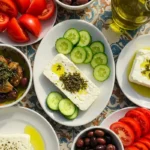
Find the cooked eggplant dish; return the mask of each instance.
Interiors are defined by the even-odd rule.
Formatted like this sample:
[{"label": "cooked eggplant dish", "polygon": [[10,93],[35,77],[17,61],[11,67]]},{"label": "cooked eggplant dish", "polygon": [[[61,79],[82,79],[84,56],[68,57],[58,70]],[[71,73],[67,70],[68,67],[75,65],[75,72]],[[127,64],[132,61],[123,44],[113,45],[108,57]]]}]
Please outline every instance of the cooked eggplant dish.
[{"label": "cooked eggplant dish", "polygon": [[16,100],[19,96],[20,98],[20,94],[19,92],[27,87],[28,83],[28,79],[25,75],[24,77],[24,70],[20,64],[19,62],[16,62],[9,58],[7,58],[2,55],[0,55],[0,103],[3,102],[10,100]]}]

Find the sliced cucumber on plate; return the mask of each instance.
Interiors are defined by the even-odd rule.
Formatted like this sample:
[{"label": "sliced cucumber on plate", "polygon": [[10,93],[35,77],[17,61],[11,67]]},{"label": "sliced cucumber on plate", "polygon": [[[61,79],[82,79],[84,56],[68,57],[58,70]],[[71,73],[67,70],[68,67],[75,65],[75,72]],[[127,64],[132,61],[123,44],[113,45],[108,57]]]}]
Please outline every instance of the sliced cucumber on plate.
[{"label": "sliced cucumber on plate", "polygon": [[78,47],[80,46],[76,47],[72,50],[71,55],[71,60],[75,63],[79,64],[84,62],[86,58],[86,54],[87,56],[86,52],[83,47]]},{"label": "sliced cucumber on plate", "polygon": [[92,59],[93,56],[91,48],[87,46],[86,46],[84,47],[83,47],[86,52],[87,56],[86,54],[86,60],[85,58],[84,63],[90,63]]},{"label": "sliced cucumber on plate", "polygon": [[100,64],[104,65],[107,64],[108,60],[107,56],[105,55],[107,54],[102,53],[98,53],[94,55],[92,61],[91,60],[91,65],[94,69],[97,65],[102,65]]},{"label": "sliced cucumber on plate", "polygon": [[106,65],[99,65],[95,67],[94,70],[94,78],[99,81],[101,82],[104,81],[109,77],[110,73],[110,68]]},{"label": "sliced cucumber on plate", "polygon": [[72,29],[68,29],[64,34],[64,38],[65,38],[72,42],[73,45],[75,45],[79,42],[80,38],[79,32],[74,28],[70,28]]},{"label": "sliced cucumber on plate", "polygon": [[96,41],[92,42],[92,44],[90,46],[90,47],[92,50],[93,54],[100,53],[98,52],[103,52],[104,54],[105,47],[104,49],[104,44],[102,42],[98,41]]},{"label": "sliced cucumber on plate", "polygon": [[58,38],[55,44],[56,50],[60,53],[65,54],[69,54],[71,51],[73,47],[73,44],[67,39],[63,38],[59,38],[59,40]]},{"label": "sliced cucumber on plate", "polygon": [[61,94],[57,92],[52,92],[50,93],[49,93],[48,97],[47,95],[46,103],[49,109],[57,111],[59,111],[66,119],[71,120],[75,119],[78,115],[79,111],[78,107],[73,103],[72,102],[70,99],[64,98],[63,98]]}]

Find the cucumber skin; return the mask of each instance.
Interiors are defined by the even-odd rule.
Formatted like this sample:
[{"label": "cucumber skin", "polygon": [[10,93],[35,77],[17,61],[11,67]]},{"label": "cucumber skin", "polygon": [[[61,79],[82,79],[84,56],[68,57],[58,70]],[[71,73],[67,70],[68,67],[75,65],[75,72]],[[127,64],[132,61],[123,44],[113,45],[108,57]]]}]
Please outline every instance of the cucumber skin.
[{"label": "cucumber skin", "polygon": [[73,48],[72,49],[79,43],[80,39],[80,35],[78,30],[74,28],[72,28],[68,29],[64,34],[63,36],[65,39],[65,33],[66,35],[67,31],[72,29],[77,31],[79,36],[79,39],[77,43],[75,44],[74,44],[68,39],[73,45]]},{"label": "cucumber skin", "polygon": [[[49,93],[46,99],[46,105],[50,110],[54,111],[58,111],[59,109],[59,106],[58,108],[58,109],[54,109],[49,106],[48,102],[48,98],[51,93],[55,93],[60,95],[62,98],[63,99],[62,95],[58,92],[54,91],[53,91]],[[57,104],[59,105],[59,103]],[[61,100],[60,99],[60,101],[61,101]]]},{"label": "cucumber skin", "polygon": [[[75,118],[77,118],[78,115],[79,114],[79,108],[76,106],[75,112],[71,116],[65,116],[66,119],[71,120],[75,119]],[[74,114],[75,114],[75,117]],[[76,113],[76,114],[75,113]]]},{"label": "cucumber skin", "polygon": [[[86,54],[86,58],[83,63],[85,64],[89,64],[92,60],[93,58],[93,54],[91,48],[88,46],[86,46],[82,48],[88,47],[91,51],[92,55],[92,56],[91,60],[87,62],[86,63],[87,56]],[[85,52],[87,53],[86,49]]]},{"label": "cucumber skin", "polygon": [[[100,82],[104,82],[105,81],[110,77],[111,71],[110,67],[106,65],[103,66],[107,66],[109,68],[109,72],[110,71],[108,76],[106,76],[108,77],[104,79],[106,80],[101,81],[97,80],[94,75],[94,69],[93,71],[93,75],[94,79]],[[95,68],[99,66],[100,65],[96,66]]]},{"label": "cucumber skin", "polygon": [[[56,49],[58,53],[62,54],[64,53],[61,53],[57,50],[56,45],[57,41],[61,39],[66,39],[62,37],[61,37],[57,39],[55,43],[55,49]],[[67,40],[71,43],[72,47],[72,48],[69,53],[63,54],[65,55],[70,54],[74,47],[74,46],[71,41],[70,42],[67,38],[66,40]]]},{"label": "cucumber skin", "polygon": [[[102,44],[103,46],[103,52],[100,53],[105,53],[105,48],[104,43],[103,43],[100,41],[93,41],[90,45],[91,50],[92,49],[91,46],[92,44],[97,42]],[[94,55],[98,53],[100,52],[98,52],[94,54],[92,55]]]}]

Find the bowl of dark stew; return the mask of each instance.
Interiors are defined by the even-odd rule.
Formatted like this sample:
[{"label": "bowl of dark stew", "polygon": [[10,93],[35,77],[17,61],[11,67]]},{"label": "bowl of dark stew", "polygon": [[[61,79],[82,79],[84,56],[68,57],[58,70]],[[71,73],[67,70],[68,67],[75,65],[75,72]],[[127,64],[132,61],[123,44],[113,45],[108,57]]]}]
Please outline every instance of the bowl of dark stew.
[{"label": "bowl of dark stew", "polygon": [[32,82],[32,71],[30,63],[28,59],[18,48],[5,44],[0,44],[0,108],[3,108],[11,106],[16,104],[22,100],[25,97],[29,90],[31,86]]}]

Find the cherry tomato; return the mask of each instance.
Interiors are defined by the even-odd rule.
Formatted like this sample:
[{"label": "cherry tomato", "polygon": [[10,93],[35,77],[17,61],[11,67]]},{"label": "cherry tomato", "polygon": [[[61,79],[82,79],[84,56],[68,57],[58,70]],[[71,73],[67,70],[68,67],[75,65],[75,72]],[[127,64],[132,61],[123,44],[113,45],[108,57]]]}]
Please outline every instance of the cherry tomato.
[{"label": "cherry tomato", "polygon": [[37,17],[33,16],[29,14],[24,14],[18,19],[20,20],[18,20],[20,24],[35,36],[38,37],[41,31],[41,25]]},{"label": "cherry tomato", "polygon": [[145,138],[149,140],[150,140],[150,134],[149,134],[144,137]]},{"label": "cherry tomato", "polygon": [[15,4],[12,0],[0,0],[0,11],[1,11],[7,14],[11,17],[16,17],[18,13],[17,8]]},{"label": "cherry tomato", "polygon": [[150,116],[150,110],[149,110],[145,108],[144,108],[139,107],[134,110],[137,110],[143,113],[143,115],[144,113],[146,117],[147,115],[149,122],[149,126],[150,124],[150,118],[149,120]]},{"label": "cherry tomato", "polygon": [[123,117],[125,118],[121,118],[119,121],[124,123],[130,126],[130,127],[134,132],[135,136],[135,140],[138,140],[140,137],[142,133],[141,130],[139,123],[135,120],[129,117]]},{"label": "cherry tomato", "polygon": [[29,7],[30,3],[30,0],[14,0],[20,13],[22,13],[22,14],[26,12],[26,11]]},{"label": "cherry tomato", "polygon": [[150,148],[150,141],[149,140],[145,138],[141,138],[138,142],[143,143],[149,150]]},{"label": "cherry tomato", "polygon": [[128,117],[130,117],[138,121],[140,125],[142,133],[142,135],[146,135],[144,134],[148,133],[150,125],[149,126],[149,121],[147,117],[141,112],[138,111],[134,109],[135,110],[131,110],[127,112],[125,116]]},{"label": "cherry tomato", "polygon": [[128,146],[130,147],[126,147],[125,150],[140,150],[134,146]]},{"label": "cherry tomato", "polygon": [[9,17],[5,14],[1,12],[0,13],[0,32],[4,31],[6,28],[9,21]]},{"label": "cherry tomato", "polygon": [[48,0],[47,2],[47,6],[46,7],[43,11],[41,15],[40,15],[37,17],[41,20],[46,20],[52,17],[55,12],[55,10],[56,8],[53,0]]},{"label": "cherry tomato", "polygon": [[117,122],[113,123],[110,127],[110,129],[114,131],[120,138],[122,142],[125,147],[128,146],[132,145],[134,141],[135,138],[133,130],[127,125],[124,123],[120,122]]},{"label": "cherry tomato", "polygon": [[46,7],[46,0],[32,0],[30,5],[26,12],[28,14],[35,15],[33,16],[38,16],[38,15],[42,14],[43,11]]},{"label": "cherry tomato", "polygon": [[136,147],[140,150],[149,150],[143,143],[137,142],[132,145]]},{"label": "cherry tomato", "polygon": [[8,35],[13,41],[18,42],[25,42],[29,41],[29,38],[27,34],[21,27],[18,23],[16,19],[17,18],[12,18],[9,22],[7,27],[7,31]]}]

